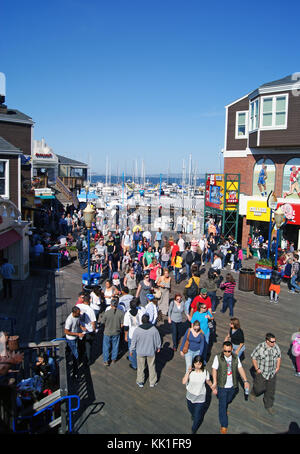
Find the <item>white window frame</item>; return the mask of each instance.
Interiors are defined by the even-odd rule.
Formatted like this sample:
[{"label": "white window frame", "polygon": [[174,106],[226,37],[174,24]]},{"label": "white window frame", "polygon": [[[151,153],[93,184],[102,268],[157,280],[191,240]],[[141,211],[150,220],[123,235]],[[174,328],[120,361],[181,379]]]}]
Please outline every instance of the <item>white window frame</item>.
[{"label": "white window frame", "polygon": [[[288,112],[289,94],[287,93],[279,93],[281,94],[271,95],[266,95],[261,97],[260,121],[260,129],[263,130],[272,130],[283,129],[287,129],[288,117]],[[285,124],[283,125],[276,125],[276,98],[280,98],[281,97],[285,97],[286,99],[286,109]],[[268,99],[266,98],[272,98],[272,124],[269,126],[263,126],[263,105],[264,99]]]},{"label": "white window frame", "polygon": [[[259,129],[260,111],[260,100],[261,99],[257,98],[255,99],[249,103],[249,132],[253,132],[258,130]],[[254,121],[256,117],[257,123],[257,125],[254,125],[253,129],[251,126],[251,107],[253,103],[255,105],[257,102],[257,111],[255,114],[255,108],[254,111]]]},{"label": "white window frame", "polygon": [[[235,139],[244,139],[248,138],[248,112],[247,110],[245,111],[237,111],[236,114],[235,133]],[[238,120],[239,114],[242,114],[245,113],[245,134],[243,135],[238,135]]]},{"label": "white window frame", "polygon": [[5,194],[0,195],[0,197],[7,198],[9,199],[9,160],[7,159],[0,159],[0,162],[4,162],[6,163],[5,168]]}]

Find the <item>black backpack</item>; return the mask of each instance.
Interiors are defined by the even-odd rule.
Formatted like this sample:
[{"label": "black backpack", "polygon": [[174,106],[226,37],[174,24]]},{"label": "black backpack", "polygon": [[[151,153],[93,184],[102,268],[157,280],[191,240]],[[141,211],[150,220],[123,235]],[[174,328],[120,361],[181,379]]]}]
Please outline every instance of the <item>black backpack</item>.
[{"label": "black backpack", "polygon": [[192,264],[194,259],[193,255],[191,251],[188,251],[186,257],[186,259],[185,260],[188,265],[191,265]]},{"label": "black backpack", "polygon": [[191,286],[186,289],[186,293],[188,298],[195,298],[199,293],[199,288],[194,279],[192,277],[192,281]]},{"label": "black backpack", "polygon": [[76,247],[78,251],[82,251],[82,241],[79,237],[76,242]]}]

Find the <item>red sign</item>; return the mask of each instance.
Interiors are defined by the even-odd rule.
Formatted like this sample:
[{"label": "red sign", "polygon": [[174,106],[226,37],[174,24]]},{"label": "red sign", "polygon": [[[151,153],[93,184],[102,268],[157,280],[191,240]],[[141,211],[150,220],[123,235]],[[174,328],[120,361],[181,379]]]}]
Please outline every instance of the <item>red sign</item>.
[{"label": "red sign", "polygon": [[283,203],[281,202],[277,204],[277,208],[281,207],[287,219],[287,224],[296,225],[300,225],[300,204]]}]

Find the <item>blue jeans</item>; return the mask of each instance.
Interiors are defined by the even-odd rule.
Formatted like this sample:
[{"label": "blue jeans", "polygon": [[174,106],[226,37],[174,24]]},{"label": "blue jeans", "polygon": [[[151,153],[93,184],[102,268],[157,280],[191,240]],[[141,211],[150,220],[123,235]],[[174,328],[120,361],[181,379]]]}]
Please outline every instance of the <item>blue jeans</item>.
[{"label": "blue jeans", "polygon": [[168,268],[169,261],[161,261],[161,263],[162,269],[167,268]]},{"label": "blue jeans", "polygon": [[187,278],[190,278],[191,276],[191,265],[190,265],[186,263],[185,265],[186,269]]},{"label": "blue jeans", "polygon": [[110,351],[110,347],[111,349],[111,358],[112,360],[116,360],[118,355],[119,347],[120,336],[119,334],[117,335],[110,336],[106,335],[103,335],[103,359],[104,363],[109,361]]},{"label": "blue jeans", "polygon": [[227,428],[228,426],[228,422],[227,409],[229,404],[231,403],[238,391],[238,388],[230,387],[232,388],[224,388],[218,387],[219,412],[219,419],[221,427],[223,427]]},{"label": "blue jeans", "polygon": [[175,267],[175,282],[178,283],[179,283],[180,277],[180,268]]},{"label": "blue jeans", "polygon": [[172,336],[173,346],[174,348],[178,348],[179,341],[180,335],[182,331],[182,322],[175,322],[171,321]]},{"label": "blue jeans", "polygon": [[78,359],[78,352],[77,343],[77,339],[72,340],[68,340],[67,338],[67,343],[70,348],[73,355],[76,360]]},{"label": "blue jeans", "polygon": [[185,355],[186,369],[186,373],[188,370],[192,365],[193,358],[198,355],[201,355],[202,353],[199,348],[199,350],[195,351],[189,350],[188,351]]},{"label": "blue jeans", "polygon": [[[137,362],[136,351],[134,350],[132,351],[132,355],[133,356],[129,355],[129,360],[131,364],[134,369],[137,369]],[[132,341],[128,336],[128,349],[130,352],[131,341]]]},{"label": "blue jeans", "polygon": [[224,292],[223,299],[222,313],[226,312],[227,308],[228,306],[229,308],[229,313],[230,317],[233,317],[233,294],[225,293]]},{"label": "blue jeans", "polygon": [[206,402],[200,403],[192,403],[191,401],[187,399],[187,403],[188,409],[190,412],[193,420],[192,431],[193,434],[196,433],[203,420],[204,415],[205,403]]},{"label": "blue jeans", "polygon": [[296,275],[292,277],[290,283],[292,292],[293,291],[295,291],[295,289],[298,290],[300,290],[300,286],[298,285],[296,281],[297,279],[297,275]]},{"label": "blue jeans", "polygon": [[207,292],[208,297],[212,298],[211,299],[212,307],[212,312],[215,312],[216,310],[216,308],[218,300],[216,295],[216,291],[212,291],[214,292]]},{"label": "blue jeans", "polygon": [[234,262],[234,267],[235,271],[239,271],[240,267],[241,269],[242,264],[241,259],[237,259],[239,260]]}]

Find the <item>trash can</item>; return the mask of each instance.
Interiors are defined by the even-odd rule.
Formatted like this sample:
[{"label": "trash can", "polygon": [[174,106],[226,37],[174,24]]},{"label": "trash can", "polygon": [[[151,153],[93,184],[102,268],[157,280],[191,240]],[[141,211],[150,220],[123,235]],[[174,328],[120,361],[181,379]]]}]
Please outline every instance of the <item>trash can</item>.
[{"label": "trash can", "polygon": [[255,272],[253,269],[247,268],[242,268],[240,269],[239,278],[239,290],[248,292],[254,290],[254,284]]},{"label": "trash can", "polygon": [[254,285],[254,294],[261,296],[268,296],[269,294],[270,280],[272,272],[272,270],[271,269],[261,268],[257,268],[256,271]]}]

